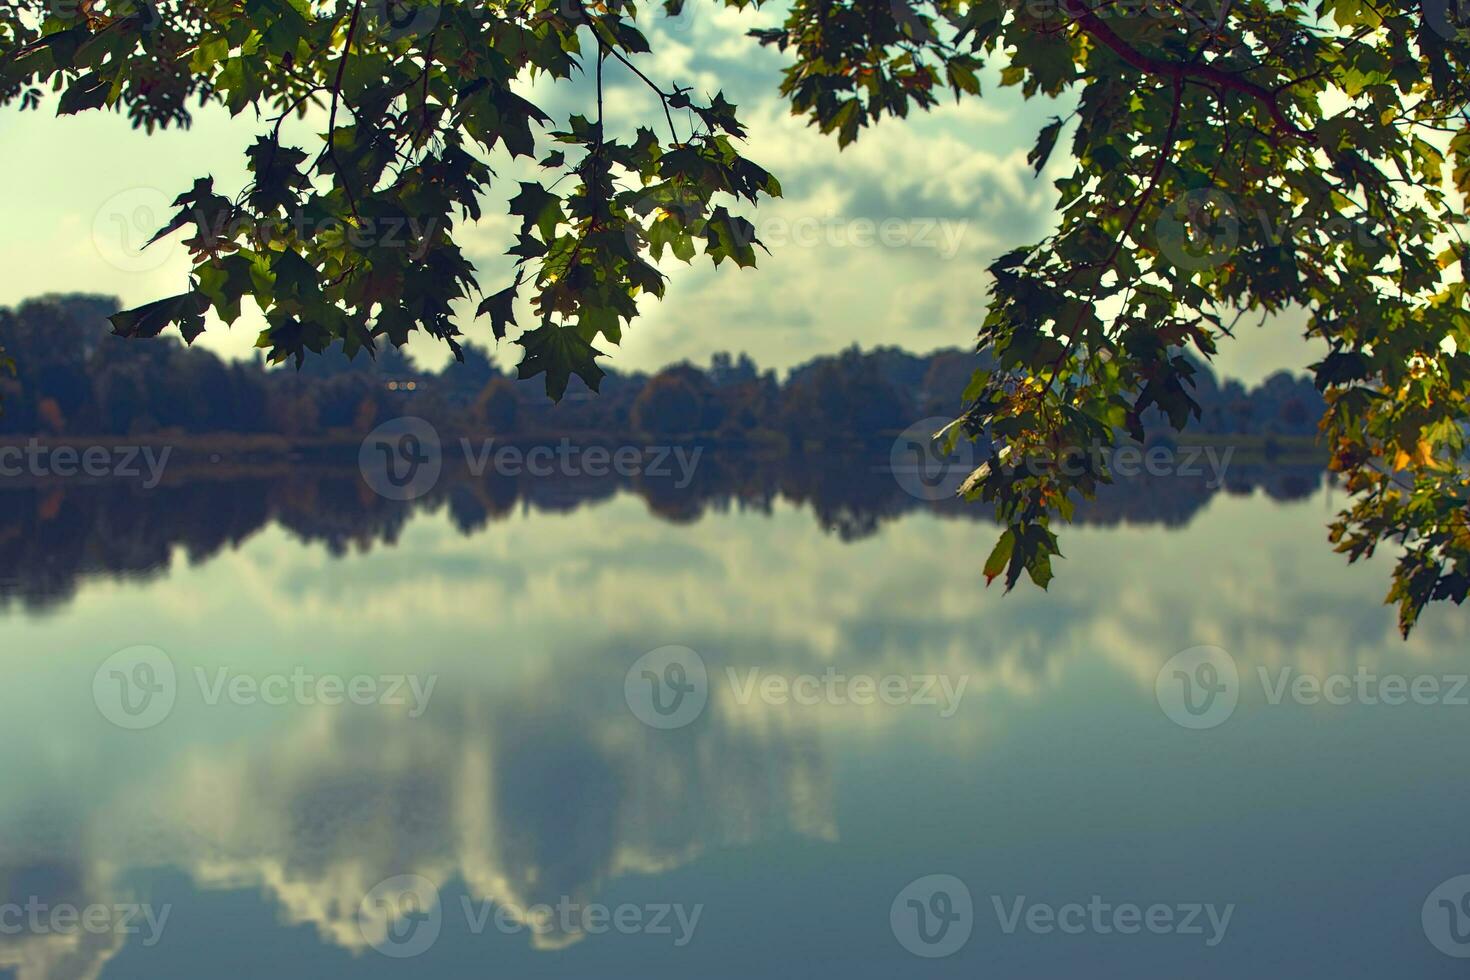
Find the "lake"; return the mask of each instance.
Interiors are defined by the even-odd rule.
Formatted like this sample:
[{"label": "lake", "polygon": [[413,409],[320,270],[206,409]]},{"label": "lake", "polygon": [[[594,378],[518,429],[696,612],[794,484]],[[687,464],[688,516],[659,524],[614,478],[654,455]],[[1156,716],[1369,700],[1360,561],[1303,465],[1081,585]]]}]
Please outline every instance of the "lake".
[{"label": "lake", "polygon": [[977,507],[916,499],[874,460],[765,463],[709,456],[691,481],[447,477],[419,501],[383,500],[350,467],[187,469],[158,486],[46,479],[0,488],[0,644],[6,772],[0,788],[0,970],[20,978],[411,977],[1457,977],[1470,947],[1470,787],[1449,759],[1470,737],[1466,616],[1454,607],[1431,609],[1406,643],[1383,602],[1392,557],[1349,567],[1327,544],[1325,526],[1345,497],[1311,467],[1238,466],[1222,488],[1175,476],[1120,484],[1066,529],[1051,589],[986,587],[981,568],[998,532]]}]

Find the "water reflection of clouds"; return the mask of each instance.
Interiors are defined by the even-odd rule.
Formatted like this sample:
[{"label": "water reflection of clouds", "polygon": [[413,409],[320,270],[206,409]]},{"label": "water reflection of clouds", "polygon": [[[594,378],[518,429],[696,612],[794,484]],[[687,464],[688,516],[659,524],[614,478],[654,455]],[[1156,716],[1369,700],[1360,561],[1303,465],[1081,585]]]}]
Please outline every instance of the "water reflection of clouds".
[{"label": "water reflection of clouds", "polygon": [[[1151,528],[1069,528],[1056,580],[1047,594],[1025,585],[1003,598],[998,584],[986,590],[975,566],[994,536],[993,527],[914,516],[893,533],[846,544],[816,531],[797,509],[777,506],[767,519],[707,514],[693,534],[643,518],[635,501],[624,498],[584,511],[507,523],[489,547],[426,521],[407,529],[405,550],[417,554],[407,571],[389,555],[374,556],[350,570],[351,589],[284,590],[269,575],[259,576],[246,603],[278,620],[282,632],[317,616],[375,635],[400,633],[433,655],[477,647],[467,636],[478,623],[494,622],[496,661],[539,659],[549,629],[562,641],[594,646],[610,635],[649,648],[671,641],[726,655],[729,663],[791,673],[833,665],[876,672],[943,672],[971,676],[971,689],[1035,693],[1078,657],[1106,657],[1149,686],[1159,665],[1179,649],[1199,643],[1219,643],[1247,664],[1293,664],[1304,670],[1344,669],[1398,655],[1430,660],[1459,649],[1466,625],[1448,611],[1432,611],[1407,643],[1399,639],[1391,609],[1381,604],[1384,564],[1350,567],[1326,545],[1322,510],[1309,504],[1275,508],[1255,499],[1220,498],[1184,535]],[[496,575],[458,575],[472,560],[495,566]],[[576,542],[596,540],[597,560],[583,553]],[[511,568],[521,570],[517,588],[502,588]],[[678,574],[664,572],[663,557],[677,558]],[[425,618],[434,622],[433,636],[423,636]]]},{"label": "water reflection of clouds", "polygon": [[[95,808],[96,823],[74,849],[88,867],[161,864],[182,866],[201,888],[258,888],[278,906],[283,923],[313,925],[323,941],[355,951],[367,946],[357,913],[365,895],[380,881],[401,874],[419,874],[442,887],[461,882],[470,897],[510,909],[595,901],[607,883],[627,875],[652,875],[682,866],[714,847],[757,846],[764,839],[792,834],[831,841],[836,835],[831,764],[814,727],[753,730],[723,722],[717,713],[675,739],[642,726],[621,703],[601,699],[602,682],[586,674],[569,683],[557,672],[507,698],[459,686],[419,720],[386,710],[348,712],[319,708],[299,712],[276,731],[189,749]],[[536,948],[561,948],[583,937],[574,931],[531,932]]]},{"label": "water reflection of clouds", "polygon": [[[25,921],[11,914],[4,935],[0,935],[0,971],[14,971],[15,980],[96,980],[109,960],[121,950],[128,938],[121,930],[94,931],[78,928],[65,931],[13,932],[9,928]],[[22,914],[27,903],[46,908],[66,907],[78,909],[121,902],[126,894],[116,882],[110,869],[69,856],[0,865],[0,903],[14,903]]]},{"label": "water reflection of clouds", "polygon": [[[208,562],[152,582],[87,588],[66,617],[6,620],[3,649],[41,677],[60,678],[83,650],[106,656],[121,630],[170,650],[185,671],[196,665],[310,664],[321,670],[413,669],[445,675],[426,715],[414,720],[387,709],[294,709],[267,723],[226,709],[178,714],[148,736],[163,750],[121,776],[107,750],[88,751],[102,724],[93,717],[54,734],[42,752],[76,765],[79,785],[55,811],[85,810],[70,831],[24,845],[28,807],[59,792],[52,777],[21,772],[6,793],[1,869],[49,863],[76,868],[64,893],[103,902],[117,889],[108,868],[178,863],[204,888],[260,888],[290,924],[311,924],[325,941],[353,950],[365,945],[356,917],[363,895],[383,878],[412,873],[512,907],[596,900],[618,878],[677,870],[718,847],[759,845],[784,834],[831,841],[840,835],[834,753],[850,737],[917,737],[976,754],[1011,711],[1043,704],[1080,665],[1106,663],[1137,684],[1140,710],[1149,710],[1156,671],[1177,650],[1203,642],[1228,648],[1243,668],[1288,664],[1314,673],[1394,662],[1453,664],[1467,637],[1463,618],[1432,611],[1405,645],[1381,599],[1383,567],[1347,568],[1323,543],[1322,507],[1219,497],[1183,534],[1152,527],[1072,528],[1052,591],[985,589],[975,566],[995,535],[993,526],[915,514],[884,533],[852,543],[825,534],[798,508],[778,503],[768,516],[707,513],[692,530],[655,520],[637,499],[622,496],[596,506],[502,521],[492,533],[465,538],[440,514],[408,523],[397,547],[336,560],[273,529]],[[950,720],[914,707],[736,703],[723,680],[726,669],[818,673],[827,667],[877,674],[945,673],[970,679],[965,702]],[[715,683],[706,715],[685,730],[658,733],[637,722],[623,701],[623,674],[633,657],[664,642],[690,645],[708,660]],[[80,936],[0,940],[0,964],[22,967],[21,977],[91,977],[118,947]],[[37,730],[28,714],[11,714],[12,740],[23,747]],[[540,934],[535,942],[549,948],[578,940],[578,934]]]}]

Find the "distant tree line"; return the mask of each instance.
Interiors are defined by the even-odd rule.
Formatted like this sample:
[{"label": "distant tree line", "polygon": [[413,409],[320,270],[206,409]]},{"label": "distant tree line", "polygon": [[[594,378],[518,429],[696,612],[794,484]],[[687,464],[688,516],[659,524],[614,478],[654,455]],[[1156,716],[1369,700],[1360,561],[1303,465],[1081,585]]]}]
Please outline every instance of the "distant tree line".
[{"label": "distant tree line", "polygon": [[[437,371],[422,370],[404,352],[391,348],[350,360],[340,351],[306,361],[304,367],[267,368],[261,361],[231,362],[168,337],[142,342],[111,335],[106,317],[119,306],[115,298],[95,295],[49,295],[0,311],[0,345],[15,363],[14,374],[0,374],[0,435],[274,434],[302,438],[361,433],[397,415],[419,415],[447,432],[489,433],[530,439],[579,433],[690,438],[797,447],[890,437],[921,418],[955,415],[980,355],[951,348],[920,356],[890,346],[864,352],[855,347],[799,365],[782,381],[773,370],[761,371],[748,355],[715,354],[708,368],[679,363],[651,375],[609,373],[595,398],[575,380],[561,403],[549,402],[540,383],[518,382],[497,368],[485,350],[467,343],[464,360]],[[1221,382],[1201,365],[1194,394],[1204,413],[1195,433],[1312,436],[1325,407],[1307,378],[1279,372],[1251,390],[1234,381]]]}]

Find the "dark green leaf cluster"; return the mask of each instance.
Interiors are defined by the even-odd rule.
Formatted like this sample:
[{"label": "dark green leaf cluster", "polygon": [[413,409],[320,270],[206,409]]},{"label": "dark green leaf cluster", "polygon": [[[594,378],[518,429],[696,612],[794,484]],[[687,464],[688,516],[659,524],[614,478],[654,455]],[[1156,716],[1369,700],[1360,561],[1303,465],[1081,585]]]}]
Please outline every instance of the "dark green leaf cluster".
[{"label": "dark green leaf cluster", "polygon": [[[457,0],[83,0],[64,6],[27,0],[0,20],[0,101],[40,106],[45,84],[55,90],[60,115],[107,107],[126,110],[139,127],[188,125],[191,100],[265,117],[265,129],[245,152],[251,182],[231,195],[204,177],[174,200],[174,213],[156,238],[183,232],[195,265],[185,291],[112,318],[119,335],[149,338],[174,325],[190,343],[205,329],[209,313],[232,324],[248,298],[268,321],[257,343],[273,362],[302,358],[340,341],[350,354],[403,343],[417,330],[442,340],[458,353],[463,314],[489,314],[497,338],[515,324],[518,299],[537,319],[513,339],[525,347],[522,376],[544,375],[548,392],[559,399],[572,373],[597,387],[597,339],[616,344],[643,294],[662,295],[664,278],[653,264],[666,249],[690,262],[699,243],[712,262],[755,263],[753,227],[726,206],[780,193],[775,178],[740,154],[743,129],[723,94],[700,103],[684,88],[654,84],[632,59],[648,49],[633,3],[568,0],[486,3]],[[515,283],[485,295],[456,234],[478,218],[501,161],[534,160],[553,177],[521,183],[509,210],[521,223],[510,252],[518,260]],[[603,70],[629,72],[662,103],[666,136],[644,126],[624,138],[605,132],[602,115]],[[518,92],[523,82],[596,73],[596,119],[574,114],[560,130],[547,112]],[[301,119],[325,126],[303,137]]]}]

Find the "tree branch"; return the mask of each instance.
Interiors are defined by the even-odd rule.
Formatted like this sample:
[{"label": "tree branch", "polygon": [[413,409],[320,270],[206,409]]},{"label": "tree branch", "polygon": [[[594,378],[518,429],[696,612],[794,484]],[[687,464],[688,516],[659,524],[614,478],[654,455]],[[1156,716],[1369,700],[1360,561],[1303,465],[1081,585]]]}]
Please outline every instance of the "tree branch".
[{"label": "tree branch", "polygon": [[327,138],[327,148],[348,199],[349,206],[355,219],[358,217],[355,198],[335,152],[335,120],[346,66],[354,39],[363,0],[355,0],[345,40],[344,52],[338,67],[332,89],[332,95]]},{"label": "tree branch", "polygon": [[1277,127],[1293,137],[1308,143],[1316,143],[1315,135],[1298,127],[1286,115],[1279,104],[1276,93],[1241,77],[1210,66],[1173,61],[1148,55],[1131,46],[1080,0],[1062,0],[1062,9],[1071,16],[1085,33],[1110,49],[1127,64],[1144,73],[1178,82],[1191,81],[1203,83],[1250,96],[1264,107]]}]

